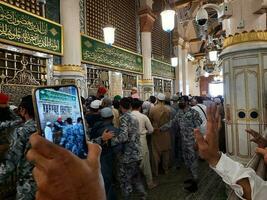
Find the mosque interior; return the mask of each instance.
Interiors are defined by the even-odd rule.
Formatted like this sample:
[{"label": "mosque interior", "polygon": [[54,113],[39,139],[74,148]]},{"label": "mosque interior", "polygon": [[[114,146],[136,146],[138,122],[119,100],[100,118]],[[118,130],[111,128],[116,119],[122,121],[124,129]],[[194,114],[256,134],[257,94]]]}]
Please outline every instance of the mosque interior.
[{"label": "mosque interior", "polygon": [[[267,116],[267,0],[262,0],[0,0],[0,90],[10,96],[10,104],[17,105],[22,97],[31,93],[32,89],[39,86],[74,84],[78,87],[82,97],[87,98],[91,95],[95,95],[100,86],[106,88],[110,97],[118,96],[129,96],[133,87],[137,88],[141,99],[146,100],[152,95],[163,93],[169,97],[176,95],[202,96],[213,98],[221,95],[224,100],[226,153],[235,160],[259,170],[266,170],[259,167],[261,162],[255,153],[256,144],[250,142],[251,137],[246,134],[245,129],[251,128],[263,134],[266,128]],[[187,194],[182,190],[183,174],[176,170],[170,172],[169,176],[159,177],[159,181],[163,184],[149,192],[148,198],[155,200],[168,199],[236,199],[236,197],[217,175],[210,169],[206,163],[201,161],[201,170],[203,174],[200,190],[194,194]],[[0,191],[9,192],[13,190],[11,186]],[[264,178],[266,173],[261,173]]]}]

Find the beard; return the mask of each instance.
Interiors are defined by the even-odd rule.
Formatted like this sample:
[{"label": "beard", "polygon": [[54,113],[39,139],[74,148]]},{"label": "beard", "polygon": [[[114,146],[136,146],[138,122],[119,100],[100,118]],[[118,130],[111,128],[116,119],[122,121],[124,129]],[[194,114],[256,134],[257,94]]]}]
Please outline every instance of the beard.
[{"label": "beard", "polygon": [[0,118],[0,122],[9,121],[14,119],[13,115],[14,116],[12,112],[9,108],[10,107],[6,107],[2,108],[0,106],[0,114],[1,112]]}]

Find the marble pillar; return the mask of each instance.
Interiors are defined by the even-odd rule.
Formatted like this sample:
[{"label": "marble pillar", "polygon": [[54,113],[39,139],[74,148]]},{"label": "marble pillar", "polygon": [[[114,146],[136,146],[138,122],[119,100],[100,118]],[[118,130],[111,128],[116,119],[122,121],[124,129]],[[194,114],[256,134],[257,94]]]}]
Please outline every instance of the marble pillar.
[{"label": "marble pillar", "polygon": [[143,64],[143,76],[142,80],[139,80],[139,90],[141,97],[141,99],[148,99],[154,92],[154,88],[152,76],[151,59],[152,46],[151,35],[152,30],[155,19],[156,19],[152,11],[151,7],[147,5],[143,5],[139,11],[140,22],[141,30],[141,44],[142,48]]},{"label": "marble pillar", "polygon": [[183,79],[182,83],[183,93],[185,95],[189,95],[189,85],[188,68],[188,57],[189,43],[187,42],[185,42],[182,50],[182,75]]},{"label": "marble pillar", "polygon": [[81,65],[81,47],[80,24],[80,1],[76,0],[60,0],[60,19],[63,26],[64,46],[64,54],[62,58],[62,65],[54,66],[54,74],[55,84],[76,84],[80,90],[81,96],[87,97],[88,89],[87,91],[86,76],[86,71],[85,66]]}]

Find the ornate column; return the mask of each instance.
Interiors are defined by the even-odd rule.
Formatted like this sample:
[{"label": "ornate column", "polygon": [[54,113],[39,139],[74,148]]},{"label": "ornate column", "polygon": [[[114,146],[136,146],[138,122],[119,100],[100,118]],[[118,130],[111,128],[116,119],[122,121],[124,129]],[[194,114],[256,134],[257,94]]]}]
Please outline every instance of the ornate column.
[{"label": "ornate column", "polygon": [[81,47],[80,24],[80,1],[76,0],[60,0],[60,16],[61,24],[63,25],[64,29],[63,33],[64,37],[64,55],[62,59],[62,65],[58,66],[54,66],[55,84],[76,84],[79,88],[82,96],[87,97],[86,75],[86,71],[84,67],[85,66],[81,66]]},{"label": "ornate column", "polygon": [[188,68],[188,55],[189,43],[187,42],[185,42],[182,50],[182,74],[183,80],[182,84],[183,92],[184,95],[188,95],[189,93],[189,85]]},{"label": "ornate column", "polygon": [[[250,137],[245,131],[245,129],[250,128],[260,132],[262,134],[266,126],[262,125],[266,119],[267,85],[267,32],[250,32],[253,30],[266,30],[266,14],[255,14],[253,10],[254,0],[238,1],[232,1],[233,11],[236,15],[229,19],[224,20],[223,24],[223,28],[226,32],[227,37],[224,42],[224,48],[220,56],[223,62],[224,83],[226,123],[226,137],[227,153],[233,158],[241,162],[245,163],[251,158],[254,153],[256,145],[250,142]],[[242,19],[239,18],[241,13]]]},{"label": "ornate column", "polygon": [[141,30],[141,41],[143,61],[143,73],[144,71],[143,79],[139,81],[141,88],[141,92],[140,92],[142,100],[143,99],[147,99],[151,94],[152,96],[154,88],[152,76],[151,59],[152,46],[151,35],[152,30],[154,22],[156,18],[152,12],[151,7],[147,6],[149,5],[145,5],[140,9],[139,13]]},{"label": "ornate column", "polygon": [[182,48],[184,41],[181,37],[178,40],[177,50],[178,52],[177,51],[178,59],[178,64],[176,72],[176,82],[178,82],[178,86],[179,90],[178,91],[183,93],[184,95],[183,86],[183,79],[184,81],[183,74],[183,52]]}]

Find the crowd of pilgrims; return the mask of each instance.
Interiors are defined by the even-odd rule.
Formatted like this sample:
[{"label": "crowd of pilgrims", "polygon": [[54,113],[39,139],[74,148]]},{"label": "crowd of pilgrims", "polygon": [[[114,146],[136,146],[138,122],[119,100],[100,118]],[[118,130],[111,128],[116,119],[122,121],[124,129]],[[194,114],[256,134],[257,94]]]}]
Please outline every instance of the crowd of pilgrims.
[{"label": "crowd of pilgrims", "polygon": [[[146,199],[146,190],[152,189],[156,187],[160,184],[156,180],[159,174],[168,174],[170,169],[175,168],[178,174],[183,162],[190,175],[184,182],[184,189],[189,192],[196,192],[198,189],[198,182],[199,178],[198,169],[199,158],[197,152],[193,130],[198,127],[204,136],[207,120],[206,111],[206,107],[212,100],[218,104],[222,104],[224,100],[220,97],[213,99],[178,95],[171,96],[167,96],[161,93],[156,96],[151,96],[145,101],[141,101],[136,88],[133,89],[130,97],[124,97],[116,96],[112,98],[105,96],[106,90],[100,87],[95,97],[91,96],[87,99],[82,98],[82,104],[85,120],[77,119],[76,124],[84,124],[87,128],[87,135],[91,142],[97,143],[102,147],[102,151],[100,159],[101,165],[101,170],[104,181],[107,199],[112,200],[120,198],[128,199],[132,192],[136,192],[140,197],[140,199]],[[9,96],[0,92],[0,186],[6,184],[12,174],[16,173],[16,199],[25,200],[35,199],[36,185],[32,175],[32,170],[35,164],[26,160],[26,153],[30,149],[29,138],[36,130],[36,124],[34,120],[34,112],[32,99],[31,95],[23,97],[18,107],[9,106]],[[72,123],[72,119],[65,119],[65,124],[60,116],[57,121],[52,123],[50,122],[46,123],[46,127],[50,128],[50,141],[60,145],[64,140],[63,128]],[[220,142],[222,151],[225,151],[224,138]]]}]

